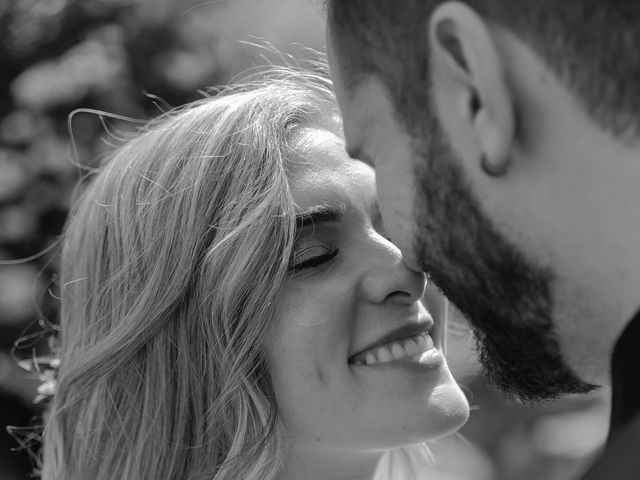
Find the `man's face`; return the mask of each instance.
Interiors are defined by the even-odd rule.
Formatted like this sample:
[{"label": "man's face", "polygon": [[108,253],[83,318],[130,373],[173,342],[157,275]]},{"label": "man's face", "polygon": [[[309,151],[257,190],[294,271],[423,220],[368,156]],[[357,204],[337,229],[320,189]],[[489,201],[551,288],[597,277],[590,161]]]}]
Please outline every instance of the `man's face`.
[{"label": "man's face", "polygon": [[531,262],[520,249],[499,233],[476,200],[460,165],[441,132],[439,122],[430,116],[426,105],[422,124],[411,127],[411,135],[400,120],[387,89],[374,75],[347,90],[330,39],[328,50],[332,76],[343,116],[346,145],[351,154],[376,168],[376,184],[382,216],[392,241],[398,245],[411,268],[424,270],[471,322],[477,340],[480,357],[491,380],[502,390],[525,400],[553,398],[564,394],[589,391],[592,387],[576,377],[565,363],[554,331],[552,319],[552,273]]}]

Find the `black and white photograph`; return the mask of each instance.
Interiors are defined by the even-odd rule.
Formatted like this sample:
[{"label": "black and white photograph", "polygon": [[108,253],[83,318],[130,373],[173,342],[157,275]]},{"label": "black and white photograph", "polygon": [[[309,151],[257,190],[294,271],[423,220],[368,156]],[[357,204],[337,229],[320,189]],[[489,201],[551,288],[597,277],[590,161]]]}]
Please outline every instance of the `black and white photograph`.
[{"label": "black and white photograph", "polygon": [[640,1],[619,0],[0,0],[0,480],[640,480],[640,254],[640,157]]}]

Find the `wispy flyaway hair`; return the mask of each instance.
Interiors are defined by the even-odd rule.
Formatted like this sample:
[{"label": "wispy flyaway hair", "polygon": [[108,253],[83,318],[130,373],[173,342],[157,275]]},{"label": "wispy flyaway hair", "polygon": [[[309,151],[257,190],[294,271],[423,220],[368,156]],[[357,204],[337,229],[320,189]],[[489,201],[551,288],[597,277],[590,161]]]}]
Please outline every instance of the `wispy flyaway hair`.
[{"label": "wispy flyaway hair", "polygon": [[300,127],[336,121],[337,110],[326,75],[287,69],[275,69],[256,80],[229,88],[211,97],[172,111],[149,123],[131,140],[119,147],[101,168],[76,203],[66,227],[61,264],[61,344],[58,386],[45,427],[41,473],[43,480],[204,479],[226,480],[274,478],[283,455],[282,436],[278,434],[277,407],[263,357],[262,342],[269,328],[276,298],[285,279],[294,237],[294,206],[288,182],[288,151]]}]

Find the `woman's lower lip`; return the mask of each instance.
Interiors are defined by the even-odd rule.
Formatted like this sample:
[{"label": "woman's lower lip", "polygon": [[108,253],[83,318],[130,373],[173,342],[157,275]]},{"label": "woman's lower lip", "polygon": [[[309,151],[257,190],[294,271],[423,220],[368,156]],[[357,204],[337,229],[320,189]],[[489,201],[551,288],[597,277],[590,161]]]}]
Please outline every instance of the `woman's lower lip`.
[{"label": "woman's lower lip", "polygon": [[422,354],[421,358],[418,363],[431,366],[440,366],[446,362],[442,353],[442,352],[434,348]]}]

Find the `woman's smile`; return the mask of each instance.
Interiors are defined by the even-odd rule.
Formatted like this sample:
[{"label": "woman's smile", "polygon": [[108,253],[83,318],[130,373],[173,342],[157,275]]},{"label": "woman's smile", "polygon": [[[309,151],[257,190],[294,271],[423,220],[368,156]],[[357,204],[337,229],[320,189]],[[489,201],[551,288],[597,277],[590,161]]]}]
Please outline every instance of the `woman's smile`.
[{"label": "woman's smile", "polygon": [[415,303],[408,308],[416,314],[407,323],[382,335],[378,335],[375,339],[361,347],[357,347],[355,353],[349,355],[349,363],[358,366],[366,366],[379,365],[400,362],[420,362],[423,355],[436,348],[436,343],[429,334],[436,323],[428,312]]},{"label": "woman's smile", "polygon": [[398,363],[401,365],[409,363],[416,363],[432,366],[434,361],[443,358],[436,349],[432,339],[426,331],[401,339],[386,343],[382,345],[370,348],[352,358],[351,363],[356,366],[360,366],[387,365],[393,363]]}]

